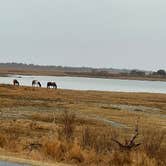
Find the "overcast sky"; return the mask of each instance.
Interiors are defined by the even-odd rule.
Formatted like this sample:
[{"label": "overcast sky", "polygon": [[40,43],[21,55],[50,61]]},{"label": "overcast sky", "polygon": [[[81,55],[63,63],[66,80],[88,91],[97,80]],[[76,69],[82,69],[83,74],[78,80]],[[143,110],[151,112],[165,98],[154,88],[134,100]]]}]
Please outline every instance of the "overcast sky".
[{"label": "overcast sky", "polygon": [[166,0],[0,0],[0,62],[18,62],[51,65],[83,66],[100,67],[127,68],[135,68],[153,70],[161,68],[166,69]]}]

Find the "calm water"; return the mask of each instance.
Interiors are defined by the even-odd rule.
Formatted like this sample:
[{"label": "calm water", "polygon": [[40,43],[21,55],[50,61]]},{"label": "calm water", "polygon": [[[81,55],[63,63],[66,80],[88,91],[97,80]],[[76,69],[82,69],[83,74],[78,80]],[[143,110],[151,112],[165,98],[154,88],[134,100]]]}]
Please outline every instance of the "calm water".
[{"label": "calm water", "polygon": [[21,164],[13,163],[5,161],[0,161],[0,166],[27,166],[29,165]]},{"label": "calm water", "polygon": [[40,81],[41,82],[43,87],[47,87],[46,86],[47,81],[54,81],[58,84],[58,88],[66,89],[83,90],[90,90],[109,91],[113,91],[132,92],[145,92],[162,93],[166,93],[166,82],[156,81],[146,81],[130,80],[110,79],[91,78],[75,77],[66,77],[46,76],[28,76],[16,75],[12,75],[8,77],[0,77],[0,83],[11,84],[13,79],[16,79],[20,81],[21,85],[24,85],[31,86],[31,84],[32,80],[36,79]]}]

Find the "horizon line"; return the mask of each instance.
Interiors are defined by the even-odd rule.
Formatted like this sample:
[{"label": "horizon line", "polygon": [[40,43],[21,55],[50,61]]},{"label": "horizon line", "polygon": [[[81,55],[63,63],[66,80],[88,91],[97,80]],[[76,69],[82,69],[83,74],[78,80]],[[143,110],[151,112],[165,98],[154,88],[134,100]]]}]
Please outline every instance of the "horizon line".
[{"label": "horizon line", "polygon": [[[88,66],[72,66],[68,65],[70,66],[66,65],[67,66],[63,65],[59,65],[43,64],[28,63],[22,62],[0,62],[0,64],[18,64],[18,65],[20,64],[29,66],[30,65],[44,67],[59,67],[66,68],[64,67],[69,68],[82,68],[97,69],[106,69],[121,70],[129,70],[129,71],[133,70],[144,71],[150,72],[157,71],[153,69],[154,70],[147,69],[131,68],[120,68],[116,67],[118,68],[114,67],[94,67],[90,66],[92,67]],[[162,68],[161,68],[157,69],[158,70],[162,70],[160,69],[166,70]]]}]

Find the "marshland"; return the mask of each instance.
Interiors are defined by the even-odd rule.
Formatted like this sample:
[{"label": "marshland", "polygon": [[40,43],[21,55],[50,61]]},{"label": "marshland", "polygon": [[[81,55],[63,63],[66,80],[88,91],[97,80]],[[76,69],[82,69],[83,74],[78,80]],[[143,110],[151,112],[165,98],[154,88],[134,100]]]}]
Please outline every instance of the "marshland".
[{"label": "marshland", "polygon": [[166,140],[165,136],[166,132],[166,94],[152,93],[139,93],[92,91],[88,91],[55,89],[21,86],[17,86],[1,84],[0,87],[0,155],[5,155],[45,163],[53,164],[57,162],[69,165],[155,165],[166,165],[165,157],[166,151]]}]

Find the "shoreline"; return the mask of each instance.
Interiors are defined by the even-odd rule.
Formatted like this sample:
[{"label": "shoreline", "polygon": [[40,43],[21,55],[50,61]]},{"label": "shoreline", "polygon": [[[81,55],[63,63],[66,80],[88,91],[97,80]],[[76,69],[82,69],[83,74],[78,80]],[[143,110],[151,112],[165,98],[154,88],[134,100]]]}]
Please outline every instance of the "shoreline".
[{"label": "shoreline", "polygon": [[8,77],[8,75],[12,75],[35,76],[45,76],[68,77],[75,77],[92,78],[109,79],[129,80],[147,81],[157,81],[166,82],[166,77],[154,77],[142,76],[144,77],[138,76],[123,76],[119,74],[110,74],[105,76],[103,75],[93,75],[90,73],[83,73],[85,72],[76,73],[68,72],[70,73],[55,71],[39,70],[33,71],[35,70],[9,70],[11,69],[7,70],[0,69],[0,77]]},{"label": "shoreline", "polygon": [[[121,95],[121,93],[128,94],[145,94],[160,95],[166,95],[166,93],[156,92],[151,92],[141,91],[143,92],[139,91],[119,91],[103,90],[90,90],[74,89],[68,89],[58,88],[58,90],[67,91],[83,92],[88,92],[92,93],[90,92],[94,93],[92,92],[96,93],[94,92],[99,93],[118,93],[116,94],[120,93]],[[14,86],[11,84],[6,84],[0,83],[0,87],[7,86]],[[21,85],[18,87],[25,88],[32,88],[32,86],[22,85]],[[47,89],[47,87],[40,87],[42,88],[38,88],[41,89]]]},{"label": "shoreline", "polygon": [[[85,92],[89,93],[106,94],[128,94],[132,95],[130,94],[141,95],[166,95],[166,93],[152,92],[146,92],[130,91],[110,91],[106,90],[108,91],[104,90],[87,90],[71,89],[67,89],[59,88],[55,90],[58,91],[62,91],[78,93],[85,93]],[[0,87],[15,87],[14,85],[10,84],[6,84],[0,83]],[[23,88],[34,89],[34,87],[25,85],[21,85],[17,88]],[[48,90],[47,87],[43,87],[39,88],[40,87],[35,87],[36,90]]]}]

